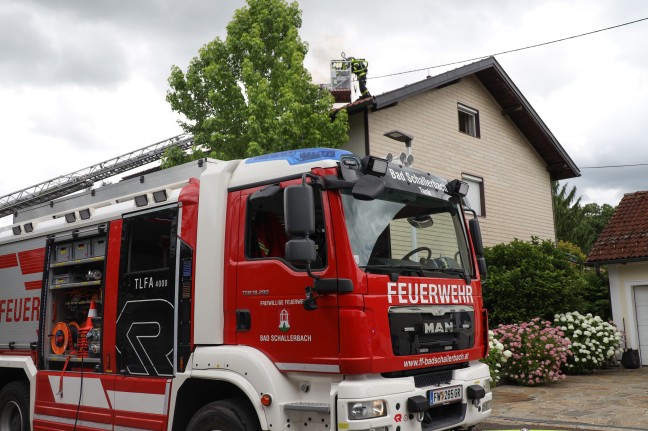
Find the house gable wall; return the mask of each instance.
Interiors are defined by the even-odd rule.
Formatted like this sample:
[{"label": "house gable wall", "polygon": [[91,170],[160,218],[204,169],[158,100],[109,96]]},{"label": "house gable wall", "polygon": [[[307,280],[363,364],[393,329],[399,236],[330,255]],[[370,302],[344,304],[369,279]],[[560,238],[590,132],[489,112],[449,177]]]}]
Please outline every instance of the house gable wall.
[{"label": "house gable wall", "polygon": [[[476,78],[469,76],[454,84],[400,100],[397,105],[377,111],[369,112],[368,122],[370,153],[376,156],[384,156],[391,152],[396,160],[405,149],[403,144],[382,136],[388,130],[399,129],[414,136],[412,147],[415,167],[450,179],[461,178],[462,173],[483,178],[485,194],[485,216],[480,219],[485,246],[490,246],[515,239],[528,240],[533,236],[554,240],[555,234],[553,219],[550,177],[543,160],[508,117],[502,115],[500,106]],[[458,123],[457,102],[479,110],[480,139],[459,132]]]}]

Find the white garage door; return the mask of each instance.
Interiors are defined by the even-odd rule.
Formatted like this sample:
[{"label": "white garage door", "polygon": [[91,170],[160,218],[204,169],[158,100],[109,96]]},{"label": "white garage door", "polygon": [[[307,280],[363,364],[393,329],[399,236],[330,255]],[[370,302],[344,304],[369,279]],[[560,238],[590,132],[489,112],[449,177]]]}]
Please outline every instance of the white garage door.
[{"label": "white garage door", "polygon": [[634,290],[637,321],[640,348],[642,363],[642,365],[648,365],[648,286],[635,286]]}]

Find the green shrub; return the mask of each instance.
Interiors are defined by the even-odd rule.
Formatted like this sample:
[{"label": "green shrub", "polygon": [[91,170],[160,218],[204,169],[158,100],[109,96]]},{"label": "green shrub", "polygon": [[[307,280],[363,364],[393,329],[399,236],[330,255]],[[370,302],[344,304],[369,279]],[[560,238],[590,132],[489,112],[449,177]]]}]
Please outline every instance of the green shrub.
[{"label": "green shrub", "polygon": [[570,255],[558,248],[553,242],[533,237],[530,242],[515,240],[508,244],[501,244],[486,249],[486,259],[489,270],[483,291],[484,302],[489,311],[491,325],[513,323],[528,321],[536,317],[551,321],[555,313],[561,313],[576,309],[583,309],[581,295],[587,285],[580,265],[574,263]]}]

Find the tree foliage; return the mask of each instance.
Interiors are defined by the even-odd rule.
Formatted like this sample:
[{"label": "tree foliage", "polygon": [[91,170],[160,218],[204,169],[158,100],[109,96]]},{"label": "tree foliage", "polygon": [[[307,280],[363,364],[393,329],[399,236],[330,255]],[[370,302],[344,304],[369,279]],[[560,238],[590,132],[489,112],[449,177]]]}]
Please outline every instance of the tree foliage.
[{"label": "tree foliage", "polygon": [[568,260],[577,265],[585,281],[584,290],[579,294],[582,300],[582,304],[579,311],[584,314],[590,313],[595,316],[599,316],[606,321],[611,319],[611,308],[609,292],[609,283],[607,271],[600,268],[596,269],[588,266],[584,266],[586,256],[583,252],[577,245],[564,241],[559,241],[556,247],[565,254]]},{"label": "tree foliage", "polygon": [[192,59],[186,73],[174,65],[168,80],[170,87],[166,97],[173,110],[183,115],[186,120],[179,122],[185,131],[193,134],[196,144],[190,157],[176,149],[168,153],[165,163],[170,165],[185,161],[188,157],[197,158],[207,156],[223,159],[243,158],[278,151],[316,146],[337,148],[347,142],[348,124],[346,110],[339,111],[331,118],[333,99],[329,92],[311,83],[311,76],[302,63],[309,47],[300,38],[298,31],[301,26],[301,11],[296,2],[289,4],[282,0],[247,0],[247,6],[237,10],[228,26],[225,41],[218,36],[199,50],[198,56]]},{"label": "tree foliage", "polygon": [[550,241],[533,238],[530,242],[515,240],[508,244],[500,244],[486,249],[486,258],[489,268],[483,294],[485,305],[489,311],[490,325],[525,322],[537,317],[550,321],[556,313],[584,309],[581,294],[586,287],[581,267],[573,262],[570,256]]},{"label": "tree foliage", "polygon": [[574,185],[568,192],[568,183],[561,186],[556,182],[552,183],[554,216],[557,240],[567,241],[576,245],[587,254],[614,213],[614,207],[608,204],[599,205],[595,203],[589,203],[581,206],[581,197],[577,197],[577,190]]}]

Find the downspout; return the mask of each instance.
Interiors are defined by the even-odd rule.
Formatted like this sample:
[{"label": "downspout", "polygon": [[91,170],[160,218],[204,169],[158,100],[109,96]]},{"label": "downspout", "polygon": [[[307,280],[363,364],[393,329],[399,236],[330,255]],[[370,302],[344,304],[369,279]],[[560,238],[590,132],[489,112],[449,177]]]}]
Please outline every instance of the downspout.
[{"label": "downspout", "polygon": [[365,155],[371,155],[370,150],[369,133],[368,112],[368,108],[365,107],[363,110],[364,133],[365,143]]}]

